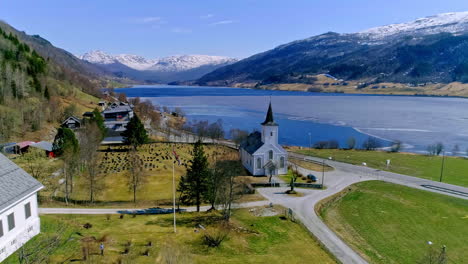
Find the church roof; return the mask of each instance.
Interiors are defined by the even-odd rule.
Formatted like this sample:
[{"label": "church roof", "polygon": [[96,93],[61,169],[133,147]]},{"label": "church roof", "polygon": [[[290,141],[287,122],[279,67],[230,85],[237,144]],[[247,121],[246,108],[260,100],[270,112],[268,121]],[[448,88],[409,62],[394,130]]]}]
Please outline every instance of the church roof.
[{"label": "church roof", "polygon": [[274,121],[272,108],[271,103],[272,102],[270,102],[267,114],[264,122],[260,124],[263,124],[261,125],[273,126],[277,126],[277,125]]},{"label": "church roof", "polygon": [[257,131],[252,133],[247,137],[247,139],[241,144],[241,148],[248,152],[250,154],[252,154],[256,152],[259,148],[263,146],[264,143],[262,142],[261,137],[261,133]]}]

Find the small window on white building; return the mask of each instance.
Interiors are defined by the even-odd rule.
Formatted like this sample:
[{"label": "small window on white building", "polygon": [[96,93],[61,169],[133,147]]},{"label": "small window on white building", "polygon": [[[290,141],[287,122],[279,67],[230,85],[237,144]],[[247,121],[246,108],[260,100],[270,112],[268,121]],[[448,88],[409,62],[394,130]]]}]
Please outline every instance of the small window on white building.
[{"label": "small window on white building", "polygon": [[271,149],[269,152],[269,159],[272,160],[273,158],[273,152]]},{"label": "small window on white building", "polygon": [[261,158],[257,158],[257,169],[261,169]]},{"label": "small window on white building", "polygon": [[25,209],[25,219],[28,219],[31,215],[31,205],[32,204],[28,203],[27,204],[26,203],[24,207]]},{"label": "small window on white building", "polygon": [[284,168],[285,166],[285,159],[286,158],[282,157],[280,159],[280,168]]},{"label": "small window on white building", "polygon": [[13,228],[14,230],[15,225],[15,222],[14,213],[10,213],[12,214],[9,214],[7,218],[8,220],[8,229],[10,232]]},{"label": "small window on white building", "polygon": [[0,221],[0,237],[2,237],[4,235],[3,230],[3,224],[1,220]]}]

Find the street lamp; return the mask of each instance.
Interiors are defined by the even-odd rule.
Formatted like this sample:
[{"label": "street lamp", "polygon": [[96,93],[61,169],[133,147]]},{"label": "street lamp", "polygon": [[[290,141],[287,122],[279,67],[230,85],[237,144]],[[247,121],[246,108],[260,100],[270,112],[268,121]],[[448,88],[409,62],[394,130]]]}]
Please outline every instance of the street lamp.
[{"label": "street lamp", "polygon": [[321,187],[323,190],[324,186],[324,177],[325,163],[325,159],[323,159],[322,164],[322,180],[321,184],[322,182]]},{"label": "street lamp", "polygon": [[311,139],[311,132],[308,133],[309,137],[309,148],[312,148]]},{"label": "street lamp", "polygon": [[443,151],[442,156],[442,163],[441,168],[440,177],[439,181],[442,182],[443,173],[445,160],[445,151]]}]

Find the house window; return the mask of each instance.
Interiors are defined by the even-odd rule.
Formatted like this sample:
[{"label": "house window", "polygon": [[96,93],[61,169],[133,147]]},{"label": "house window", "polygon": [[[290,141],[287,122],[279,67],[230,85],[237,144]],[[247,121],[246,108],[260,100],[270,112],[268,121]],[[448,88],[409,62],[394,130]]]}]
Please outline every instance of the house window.
[{"label": "house window", "polygon": [[7,218],[8,218],[8,229],[10,232],[13,228],[14,230],[15,224],[15,222],[14,213],[10,213],[12,214],[9,214]]},{"label": "house window", "polygon": [[32,204],[28,203],[27,204],[26,203],[24,207],[25,211],[25,219],[28,219],[31,215],[31,205]]},{"label": "house window", "polygon": [[3,224],[1,220],[0,221],[0,237],[2,237],[4,235],[3,230]]},{"label": "house window", "polygon": [[280,168],[284,168],[285,166],[285,159],[286,158],[282,157],[280,159]]},{"label": "house window", "polygon": [[261,169],[261,158],[257,158],[257,169]]},{"label": "house window", "polygon": [[273,158],[273,152],[271,149],[269,152],[269,159],[272,160]]}]

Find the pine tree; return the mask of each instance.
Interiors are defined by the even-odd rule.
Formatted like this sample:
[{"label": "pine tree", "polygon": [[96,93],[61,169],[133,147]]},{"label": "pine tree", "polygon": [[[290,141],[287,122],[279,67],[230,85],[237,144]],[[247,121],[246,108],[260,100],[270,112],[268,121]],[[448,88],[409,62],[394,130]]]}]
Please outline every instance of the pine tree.
[{"label": "pine tree", "polygon": [[130,120],[126,127],[126,131],[122,132],[121,136],[122,135],[124,139],[124,143],[133,146],[134,149],[137,149],[137,147],[143,144],[148,142],[148,136],[146,130],[137,115],[134,115]]},{"label": "pine tree", "polygon": [[104,124],[104,119],[103,117],[97,108],[93,110],[93,116],[91,119],[91,121],[95,122],[100,131],[101,131],[102,137],[103,138],[105,137],[107,133],[107,129]]},{"label": "pine tree", "polygon": [[78,152],[79,148],[79,144],[77,139],[74,133],[71,129],[67,128],[58,128],[53,144],[53,150],[55,154],[59,156],[64,154],[65,153],[72,153],[74,154]]},{"label": "pine tree", "polygon": [[44,92],[44,96],[49,102],[50,98],[50,94],[47,86],[46,85]]},{"label": "pine tree", "polygon": [[181,178],[178,188],[178,190],[181,194],[180,197],[181,203],[189,205],[195,204],[197,208],[197,212],[201,211],[200,210],[200,205],[203,199],[203,195],[208,191],[208,183],[210,172],[207,158],[204,152],[203,146],[201,141],[197,141],[194,146],[193,151],[193,156],[190,167],[187,171],[186,175]]}]

